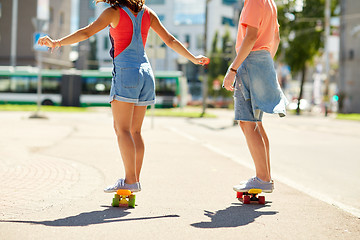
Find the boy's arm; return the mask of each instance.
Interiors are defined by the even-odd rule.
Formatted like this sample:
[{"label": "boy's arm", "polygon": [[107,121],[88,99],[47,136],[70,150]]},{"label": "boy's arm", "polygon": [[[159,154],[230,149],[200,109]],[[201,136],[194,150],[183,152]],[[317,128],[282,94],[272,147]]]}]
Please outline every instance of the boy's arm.
[{"label": "boy's arm", "polygon": [[280,43],[280,34],[278,30],[275,34],[274,38],[274,42],[273,46],[271,50],[271,55],[273,59],[274,57],[275,56],[278,49],[278,47]]},{"label": "boy's arm", "polygon": [[87,39],[103,29],[109,25],[113,20],[116,13],[116,9],[110,7],[103,11],[103,12],[94,22],[83,28],[82,28],[71,34],[58,40],[54,40],[47,36],[40,38],[38,42],[39,45],[44,45],[51,48],[60,47],[65,45],[69,45],[86,40]]},{"label": "boy's arm", "polygon": [[242,63],[250,53],[254,46],[257,39],[258,29],[254,27],[252,27],[248,25],[246,30],[246,34],[243,41],[241,45],[238,53],[235,59],[231,65],[229,66],[232,68],[237,70],[240,66]]},{"label": "boy's arm", "polygon": [[158,18],[155,12],[150,9],[149,8],[151,19],[151,27],[157,34],[160,37],[164,43],[176,52],[181,55],[188,59],[195,64],[206,64],[207,60],[209,59],[203,56],[198,56],[196,57],[187,50],[181,42],[180,42],[170,33],[167,30],[162,24]]},{"label": "boy's arm", "polygon": [[[252,27],[248,25],[246,30],[246,34],[243,41],[242,42],[240,49],[235,59],[231,65],[230,65],[229,69],[232,69],[237,70],[240,66],[242,63],[250,53],[255,44],[257,37],[258,29],[254,27]],[[234,90],[233,85],[234,80],[236,75],[236,71],[228,71],[224,79],[223,85],[227,90],[232,91]]]}]

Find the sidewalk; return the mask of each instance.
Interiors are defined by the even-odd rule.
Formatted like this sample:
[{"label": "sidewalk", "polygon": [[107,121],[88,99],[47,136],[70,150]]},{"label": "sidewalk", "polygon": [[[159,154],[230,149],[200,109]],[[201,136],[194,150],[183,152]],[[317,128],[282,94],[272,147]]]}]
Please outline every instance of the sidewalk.
[{"label": "sidewalk", "polygon": [[310,197],[277,181],[274,193],[266,195],[267,205],[244,205],[236,199],[232,186],[239,181],[239,176],[251,176],[252,170],[244,167],[173,131],[174,128],[181,133],[181,119],[164,118],[158,119],[154,129],[150,128],[150,116],[144,123],[143,134],[146,144],[146,150],[142,176],[141,175],[143,191],[137,194],[136,209],[110,208],[112,194],[103,194],[102,189],[123,175],[122,164],[112,128],[112,119],[109,111],[92,113],[47,113],[49,120],[28,120],[29,113],[15,113],[1,112],[0,145],[0,239],[92,239],[117,238],[146,239],[236,239],[247,236],[256,239],[357,239],[360,235],[360,220],[335,207]]}]

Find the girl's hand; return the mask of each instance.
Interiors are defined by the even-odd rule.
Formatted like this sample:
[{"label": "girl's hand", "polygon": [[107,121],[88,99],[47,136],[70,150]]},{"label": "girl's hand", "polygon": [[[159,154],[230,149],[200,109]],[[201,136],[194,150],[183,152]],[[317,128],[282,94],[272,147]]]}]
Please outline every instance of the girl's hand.
[{"label": "girl's hand", "polygon": [[234,83],[236,75],[236,73],[232,71],[227,71],[227,72],[224,78],[223,83],[223,87],[229,91],[234,91]]},{"label": "girl's hand", "polygon": [[38,41],[38,44],[42,46],[46,46],[53,49],[57,47],[61,47],[60,43],[59,42],[59,41],[51,39],[49,36],[43,36],[45,37],[41,37]]},{"label": "girl's hand", "polygon": [[209,64],[210,60],[210,59],[204,56],[200,55],[198,56],[197,56],[193,59],[195,60],[192,60],[193,63],[199,65],[205,65]]}]

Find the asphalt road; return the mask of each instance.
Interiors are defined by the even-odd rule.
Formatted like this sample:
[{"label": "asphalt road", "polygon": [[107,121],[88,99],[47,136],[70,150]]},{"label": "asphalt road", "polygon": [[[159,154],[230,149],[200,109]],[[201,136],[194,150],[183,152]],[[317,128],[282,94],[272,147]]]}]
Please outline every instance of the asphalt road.
[{"label": "asphalt road", "polygon": [[106,238],[159,239],[237,239],[241,236],[251,236],[257,239],[353,239],[360,237],[359,200],[359,123],[312,117],[289,117],[282,119],[267,117],[264,121],[271,143],[272,166],[275,183],[275,193],[266,194],[266,205],[244,205],[236,199],[232,186],[254,174],[250,156],[240,129],[232,124],[232,112],[216,110],[217,119],[154,118],[148,117],[144,123],[143,133],[146,144],[145,162],[141,179],[143,191],[137,194],[135,210],[110,207],[112,195],[103,193],[102,189],[124,174],[112,127],[112,119],[109,109],[92,113],[48,113],[49,120],[28,120],[29,113],[17,113],[1,112],[0,141],[0,239],[101,239]]},{"label": "asphalt road", "polygon": [[[289,116],[282,118],[273,115],[265,115],[263,123],[270,140],[272,172],[274,178],[288,185],[350,212],[360,218],[360,122],[337,120],[331,117],[327,118],[320,116]],[[199,142],[204,146],[249,168],[254,168],[246,144],[245,139],[239,127],[233,125],[232,118],[233,112],[224,110],[211,110],[221,117],[214,119],[189,119],[185,121],[177,121],[180,127],[167,127],[175,132],[195,142]]]}]

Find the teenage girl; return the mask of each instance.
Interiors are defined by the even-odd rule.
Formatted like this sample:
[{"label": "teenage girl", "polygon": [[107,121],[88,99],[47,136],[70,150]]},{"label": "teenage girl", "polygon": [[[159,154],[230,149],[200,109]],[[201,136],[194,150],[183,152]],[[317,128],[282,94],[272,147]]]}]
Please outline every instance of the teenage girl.
[{"label": "teenage girl", "polygon": [[110,54],[113,60],[113,76],[109,102],[110,102],[114,121],[114,127],[125,170],[125,178],[121,178],[112,185],[104,189],[105,192],[115,192],[119,189],[128,189],[132,191],[137,192],[141,190],[139,179],[143,161],[144,153],[144,143],[141,134],[141,130],[147,106],[155,103],[155,83],[153,73],[144,49],[150,27],[156,32],[166,45],[195,64],[203,65],[209,60],[203,56],[194,56],[171,34],[163,26],[155,12],[145,5],[145,0],[96,0],[96,3],[103,2],[110,4],[111,7],[105,9],[98,19],[89,25],[61,39],[54,40],[47,36],[39,39],[39,44],[54,48],[72,44],[85,40],[110,25],[110,39],[112,44],[112,48]]},{"label": "teenage girl", "polygon": [[245,192],[252,188],[256,188],[261,189],[265,192],[272,192],[274,188],[274,183],[271,178],[270,167],[269,141],[262,123],[263,112],[279,114],[281,117],[286,115],[286,108],[287,100],[284,95],[277,80],[274,64],[272,60],[276,53],[280,41],[279,32],[279,27],[277,19],[277,9],[274,0],[245,0],[244,7],[240,16],[237,40],[236,45],[237,56],[231,65],[224,79],[223,86],[230,91],[235,91],[234,96],[235,120],[238,120],[241,128],[245,136],[249,150],[253,159],[257,175],[233,187],[236,192]]}]

